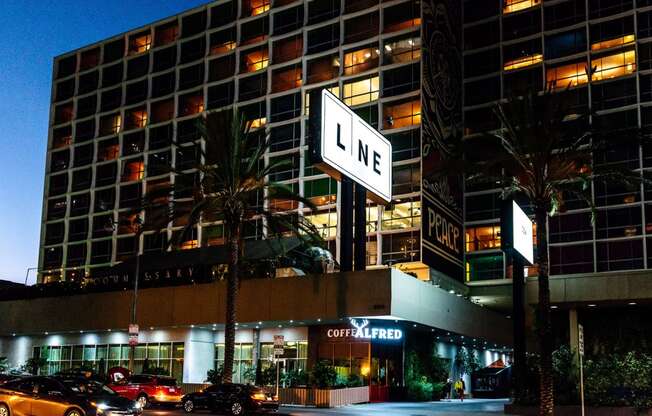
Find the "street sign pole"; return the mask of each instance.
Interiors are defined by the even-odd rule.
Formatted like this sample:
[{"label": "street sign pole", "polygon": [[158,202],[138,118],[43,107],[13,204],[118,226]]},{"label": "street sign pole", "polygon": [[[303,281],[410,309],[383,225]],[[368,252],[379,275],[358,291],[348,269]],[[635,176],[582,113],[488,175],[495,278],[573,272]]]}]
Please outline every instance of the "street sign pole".
[{"label": "street sign pole", "polygon": [[584,384],[583,367],[584,345],[584,332],[583,327],[580,323],[578,326],[578,350],[579,354],[580,374],[580,384],[581,406],[581,415],[585,416],[585,411]]},{"label": "street sign pole", "polygon": [[274,335],[274,358],[276,362],[276,392],[275,394],[278,399],[279,394],[280,376],[280,361],[279,357],[284,355],[284,335]]},{"label": "street sign pole", "polygon": [[355,215],[354,221],[355,233],[354,262],[354,271],[362,271],[366,270],[366,207],[367,191],[365,187],[359,184],[355,184]]}]

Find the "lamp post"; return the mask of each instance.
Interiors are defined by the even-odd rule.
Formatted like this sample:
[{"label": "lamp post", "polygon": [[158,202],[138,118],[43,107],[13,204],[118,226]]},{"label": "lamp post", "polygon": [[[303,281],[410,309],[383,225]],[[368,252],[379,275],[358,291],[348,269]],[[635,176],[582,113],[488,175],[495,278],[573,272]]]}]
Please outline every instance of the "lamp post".
[{"label": "lamp post", "polygon": [[[140,237],[142,233],[143,225],[141,215],[137,214],[134,220],[122,223],[119,221],[114,221],[110,220],[110,225],[113,230],[118,226],[122,224],[130,226],[135,228],[136,260],[135,268],[134,287],[132,299],[130,322],[130,327],[137,324],[137,308],[139,283],[140,267]],[[134,372],[134,364],[136,343],[132,343],[130,339],[129,360],[128,370],[132,373]]]}]

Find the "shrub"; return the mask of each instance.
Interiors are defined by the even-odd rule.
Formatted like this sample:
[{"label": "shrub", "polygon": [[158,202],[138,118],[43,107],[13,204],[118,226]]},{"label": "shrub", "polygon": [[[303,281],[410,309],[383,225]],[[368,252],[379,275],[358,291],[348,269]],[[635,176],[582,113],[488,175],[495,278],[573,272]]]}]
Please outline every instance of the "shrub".
[{"label": "shrub", "polygon": [[407,396],[408,400],[413,401],[428,401],[432,400],[433,394],[433,384],[427,381],[427,379],[425,376],[418,380],[409,380],[407,384]]},{"label": "shrub", "polygon": [[326,388],[335,386],[337,381],[337,373],[333,366],[327,361],[323,360],[315,363],[312,373],[312,384],[320,388]]},{"label": "shrub", "polygon": [[213,369],[209,370],[208,369],[206,382],[210,383],[211,384],[219,384],[222,382],[223,374],[223,367],[221,364],[217,369]]},{"label": "shrub", "polygon": [[289,387],[303,386],[307,384],[307,379],[308,375],[305,371],[297,370],[291,370],[284,372],[281,376],[281,380],[284,386]]}]

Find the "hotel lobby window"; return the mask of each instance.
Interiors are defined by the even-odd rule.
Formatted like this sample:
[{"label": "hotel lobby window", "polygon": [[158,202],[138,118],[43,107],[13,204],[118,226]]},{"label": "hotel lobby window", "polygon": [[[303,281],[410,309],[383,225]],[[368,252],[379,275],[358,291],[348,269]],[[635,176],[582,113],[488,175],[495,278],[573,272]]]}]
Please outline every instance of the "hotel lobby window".
[{"label": "hotel lobby window", "polygon": [[385,264],[399,262],[407,262],[418,261],[420,258],[420,231],[413,231],[415,232],[383,234],[381,235],[382,243],[382,264]]},{"label": "hotel lobby window", "polygon": [[378,66],[379,60],[379,52],[377,44],[372,44],[367,47],[350,51],[345,51],[344,56],[344,75],[351,75],[369,70]]},{"label": "hotel lobby window", "polygon": [[364,104],[377,100],[379,96],[379,76],[351,82],[343,84],[343,100],[346,105],[353,106]]},{"label": "hotel lobby window", "polygon": [[392,204],[389,205],[384,208],[382,216],[382,231],[395,230],[420,227],[421,221],[421,201],[411,201]]}]

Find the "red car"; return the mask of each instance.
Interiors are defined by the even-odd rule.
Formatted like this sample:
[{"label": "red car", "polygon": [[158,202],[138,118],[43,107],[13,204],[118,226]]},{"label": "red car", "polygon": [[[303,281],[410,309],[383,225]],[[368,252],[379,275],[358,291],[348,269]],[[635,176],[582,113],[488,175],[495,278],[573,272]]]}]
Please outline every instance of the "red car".
[{"label": "red car", "polygon": [[176,378],[154,375],[135,375],[110,382],[108,386],[118,394],[129,399],[138,401],[144,408],[151,404],[164,404],[175,405],[180,404],[183,396],[183,392],[181,388],[177,386]]}]

